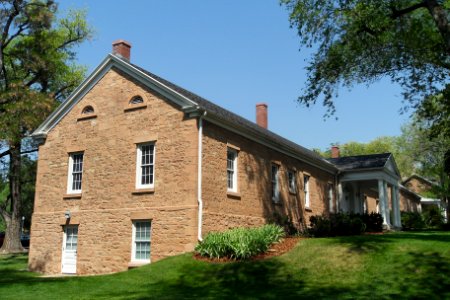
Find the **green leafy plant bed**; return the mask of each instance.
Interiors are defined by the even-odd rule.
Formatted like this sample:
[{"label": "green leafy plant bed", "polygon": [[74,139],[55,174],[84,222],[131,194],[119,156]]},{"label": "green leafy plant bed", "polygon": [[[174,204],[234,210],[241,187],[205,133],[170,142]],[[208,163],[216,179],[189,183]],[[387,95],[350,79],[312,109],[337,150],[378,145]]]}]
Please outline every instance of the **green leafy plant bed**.
[{"label": "green leafy plant bed", "polygon": [[[286,237],[279,242],[272,244],[270,248],[265,252],[251,257],[246,260],[255,261],[262,260],[282,255],[290,251],[297,245],[300,240],[305,239],[304,237]],[[211,258],[202,256],[198,253],[194,253],[194,259],[207,262],[220,263],[235,262],[237,259],[226,258],[228,257],[216,258]]]},{"label": "green leafy plant bed", "polygon": [[200,256],[217,259],[224,258],[235,260],[243,260],[248,259],[259,254],[267,252],[272,244],[279,242],[285,235],[283,228],[280,226],[272,224],[268,224],[257,228],[237,228],[222,232],[210,232],[203,241],[198,244],[195,250]]}]

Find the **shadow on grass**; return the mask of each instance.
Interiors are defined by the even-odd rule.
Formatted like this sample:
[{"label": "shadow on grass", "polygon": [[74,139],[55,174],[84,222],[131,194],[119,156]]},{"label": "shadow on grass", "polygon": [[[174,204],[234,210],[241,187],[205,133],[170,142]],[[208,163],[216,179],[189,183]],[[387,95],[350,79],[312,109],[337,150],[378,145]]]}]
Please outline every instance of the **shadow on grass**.
[{"label": "shadow on grass", "polygon": [[437,252],[424,253],[420,252],[409,252],[408,255],[409,260],[404,264],[405,272],[404,271],[405,277],[400,279],[402,283],[400,287],[402,295],[409,295],[417,299],[450,299],[450,260]]},{"label": "shadow on grass", "polygon": [[381,252],[386,251],[388,245],[404,240],[428,241],[450,243],[450,233],[435,231],[433,232],[427,231],[421,232],[402,232],[388,233],[377,235],[346,236],[342,236],[333,238],[336,243],[343,243],[349,245],[349,251],[358,253]]},{"label": "shadow on grass", "polygon": [[[298,270],[294,271],[286,266],[283,262],[274,259],[263,261],[258,261],[220,264],[198,264],[194,270],[191,265],[179,271],[181,275],[177,279],[167,286],[167,290],[176,291],[171,297],[181,299],[191,299],[195,298],[208,299],[310,299],[314,297],[326,298],[345,293],[348,293],[348,289],[336,287],[315,287],[307,284],[301,277]],[[146,299],[146,297],[141,297],[138,299]]]}]

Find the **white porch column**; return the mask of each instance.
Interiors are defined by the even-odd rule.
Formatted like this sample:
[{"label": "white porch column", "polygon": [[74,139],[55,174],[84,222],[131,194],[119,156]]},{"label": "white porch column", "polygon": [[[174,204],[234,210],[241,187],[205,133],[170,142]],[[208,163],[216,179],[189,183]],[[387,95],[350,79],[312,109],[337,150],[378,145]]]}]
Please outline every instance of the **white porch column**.
[{"label": "white porch column", "polygon": [[336,212],[338,213],[340,211],[341,207],[341,202],[343,197],[343,193],[342,184],[340,181],[338,184],[338,195],[336,203]]},{"label": "white porch column", "polygon": [[389,227],[389,230],[392,226],[391,221],[390,209],[389,204],[388,190],[387,186],[387,182],[385,181],[383,181],[383,185],[385,198],[385,205],[386,221]]},{"label": "white porch column", "polygon": [[396,218],[397,222],[396,226],[400,228],[401,228],[401,220],[400,203],[400,198],[399,187],[396,185],[394,188],[395,192],[395,196],[396,202],[395,200],[396,206]]},{"label": "white porch column", "polygon": [[393,225],[396,227],[401,227],[400,212],[399,206],[399,202],[398,187],[394,185],[393,184],[391,191],[391,195],[393,210]]},{"label": "white porch column", "polygon": [[378,186],[379,202],[380,212],[383,218],[383,225],[389,229],[390,229],[390,223],[388,209],[387,200],[386,187],[386,183],[382,180],[378,180]]}]

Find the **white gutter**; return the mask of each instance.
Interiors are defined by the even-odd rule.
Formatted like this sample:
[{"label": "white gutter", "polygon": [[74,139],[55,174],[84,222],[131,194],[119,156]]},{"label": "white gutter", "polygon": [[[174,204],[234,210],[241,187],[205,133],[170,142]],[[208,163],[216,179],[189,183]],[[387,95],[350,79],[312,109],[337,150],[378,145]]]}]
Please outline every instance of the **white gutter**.
[{"label": "white gutter", "polygon": [[202,242],[202,213],[203,209],[202,192],[202,148],[203,126],[203,117],[207,115],[206,110],[199,118],[199,122],[198,149],[198,241]]}]

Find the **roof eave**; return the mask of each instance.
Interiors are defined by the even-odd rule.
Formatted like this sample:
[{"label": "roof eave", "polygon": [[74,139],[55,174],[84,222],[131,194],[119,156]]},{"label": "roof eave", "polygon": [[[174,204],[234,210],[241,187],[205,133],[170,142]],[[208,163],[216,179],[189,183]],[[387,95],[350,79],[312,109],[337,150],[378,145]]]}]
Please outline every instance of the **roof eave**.
[{"label": "roof eave", "polygon": [[208,112],[204,118],[205,120],[210,122],[223,128],[231,131],[244,137],[266,146],[275,150],[282,153],[309,164],[317,167],[331,174],[335,174],[338,170],[334,165],[330,163],[325,160],[321,160],[311,157],[304,153],[300,153],[283,144],[277,143],[263,136],[254,133],[241,126],[234,124],[223,119],[212,113]]}]

